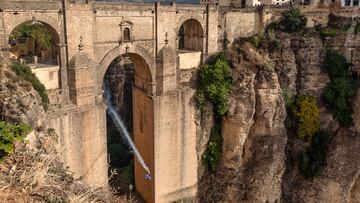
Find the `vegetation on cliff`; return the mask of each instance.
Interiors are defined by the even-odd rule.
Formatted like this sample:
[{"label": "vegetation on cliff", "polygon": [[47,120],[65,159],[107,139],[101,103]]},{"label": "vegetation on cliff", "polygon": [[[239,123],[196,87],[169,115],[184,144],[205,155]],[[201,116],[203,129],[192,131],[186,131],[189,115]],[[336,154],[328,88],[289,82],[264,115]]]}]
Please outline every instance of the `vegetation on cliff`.
[{"label": "vegetation on cliff", "polygon": [[360,34],[360,22],[356,24],[355,29],[355,34]]},{"label": "vegetation on cliff", "polygon": [[199,71],[198,83],[197,100],[198,105],[201,109],[204,108],[205,102],[209,101],[213,103],[215,112],[218,116],[222,116],[228,111],[229,107],[229,96],[233,83],[231,76],[230,64],[225,55],[226,54],[221,53],[221,54],[216,55],[209,58],[206,64],[202,65]]},{"label": "vegetation on cliff", "polygon": [[320,175],[322,171],[326,165],[326,155],[328,150],[328,146],[330,141],[330,137],[327,131],[323,130],[320,123],[320,111],[318,105],[317,99],[314,97],[301,95],[297,96],[294,101],[290,95],[289,97],[285,90],[283,94],[284,99],[287,106],[288,113],[288,117],[286,121],[286,125],[288,129],[289,133],[296,133],[297,137],[302,140],[310,144],[306,151],[301,154],[298,161],[299,168],[304,177],[308,179],[312,179]]},{"label": "vegetation on cliff", "polygon": [[311,141],[311,145],[307,150],[306,152],[302,154],[300,159],[299,166],[300,170],[304,176],[304,177],[308,179],[312,179],[317,176],[319,176],[325,167],[326,165],[326,157],[330,140],[330,136],[329,136],[328,132],[327,132],[323,130],[318,130],[313,136],[312,140]]},{"label": "vegetation on cliff", "polygon": [[31,131],[31,127],[29,125],[23,124],[14,124],[8,123],[4,121],[0,121],[0,161],[2,161],[5,157],[6,156],[12,153],[14,149],[14,145],[16,141],[23,141],[25,137],[25,135]]},{"label": "vegetation on cliff", "polygon": [[18,63],[12,65],[12,69],[16,74],[16,75],[20,77],[26,81],[30,82],[32,86],[39,94],[42,100],[42,104],[43,104],[45,110],[47,110],[48,109],[49,101],[46,91],[46,89],[45,87],[35,75],[35,74],[31,72],[30,68],[26,65]]},{"label": "vegetation on cliff", "polygon": [[336,119],[340,124],[344,126],[348,126],[352,124],[352,113],[353,111],[352,106],[352,102],[354,97],[356,93],[357,88],[355,82],[351,76],[349,69],[350,69],[350,64],[346,61],[345,57],[337,53],[329,51],[326,56],[324,62],[324,67],[327,71],[330,78],[330,83],[326,88],[323,94],[323,101],[333,114]]},{"label": "vegetation on cliff", "polygon": [[200,67],[198,78],[197,103],[200,109],[204,108],[206,102],[210,102],[214,105],[215,119],[215,123],[211,131],[210,136],[210,140],[206,152],[204,156],[204,161],[208,167],[211,171],[215,171],[220,161],[222,152],[221,120],[220,117],[226,114],[229,109],[229,99],[231,90],[233,85],[233,81],[231,75],[230,67],[230,63],[226,57],[225,53],[220,53],[209,58],[206,64]]},{"label": "vegetation on cliff", "polygon": [[281,13],[281,17],[278,22],[277,21],[276,27],[285,32],[289,32],[289,33],[302,31],[306,25],[307,21],[306,17],[301,13],[299,9],[295,8],[291,8],[293,9],[286,10]]},{"label": "vegetation on cliff", "polygon": [[296,124],[297,134],[298,137],[303,140],[310,143],[312,140],[314,134],[319,131],[320,127],[320,114],[317,103],[316,98],[309,96],[298,96],[295,103],[293,106],[293,114],[296,120]]},{"label": "vegetation on cliff", "polygon": [[211,171],[215,172],[217,168],[221,158],[222,149],[222,143],[223,141],[221,133],[221,126],[220,122],[216,122],[214,126],[212,127],[210,135],[210,138],[204,159],[205,162]]}]

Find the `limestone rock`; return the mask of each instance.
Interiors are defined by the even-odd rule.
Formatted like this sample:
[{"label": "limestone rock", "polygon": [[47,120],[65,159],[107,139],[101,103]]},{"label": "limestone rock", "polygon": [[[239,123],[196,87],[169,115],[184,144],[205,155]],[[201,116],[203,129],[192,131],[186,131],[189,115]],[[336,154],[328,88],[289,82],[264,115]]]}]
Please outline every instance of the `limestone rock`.
[{"label": "limestone rock", "polygon": [[[272,202],[279,201],[281,196],[281,180],[285,167],[285,154],[286,134],[285,127],[283,123],[286,117],[285,109],[278,77],[268,59],[259,55],[250,45],[246,44],[234,53],[229,53],[234,66],[233,72],[234,86],[231,96],[231,103],[229,112],[222,122],[223,148],[223,155],[220,168],[218,172],[202,180],[201,185],[210,185],[219,192],[210,194],[200,191],[200,199],[205,202],[209,201],[222,202],[264,202],[268,201]],[[241,58],[244,60],[237,60]]]},{"label": "limestone rock", "polygon": [[[0,119],[5,121],[21,123],[26,123],[30,125],[34,130],[34,134],[30,136],[33,144],[37,143],[36,139],[37,139],[41,136],[43,136],[46,128],[46,114],[42,104],[42,101],[38,93],[34,90],[29,82],[25,81],[17,76],[10,68],[10,61],[1,60],[0,71]],[[34,148],[35,146],[30,147]]]}]

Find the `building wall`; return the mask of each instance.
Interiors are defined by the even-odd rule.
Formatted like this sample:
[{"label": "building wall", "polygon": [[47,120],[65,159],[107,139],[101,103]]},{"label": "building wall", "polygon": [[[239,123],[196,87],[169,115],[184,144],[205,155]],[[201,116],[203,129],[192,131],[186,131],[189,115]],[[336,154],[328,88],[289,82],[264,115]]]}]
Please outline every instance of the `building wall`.
[{"label": "building wall", "polygon": [[179,61],[179,69],[182,70],[190,69],[198,67],[201,63],[201,52],[187,52],[183,53],[179,53],[178,55]]},{"label": "building wall", "polygon": [[48,90],[52,89],[54,90],[59,88],[59,66],[53,66],[41,67],[37,67],[35,64],[34,67],[31,67],[31,70],[45,87],[47,91]]},{"label": "building wall", "polygon": [[260,16],[258,12],[253,11],[243,12],[234,11],[230,11],[224,15],[224,32],[226,36],[225,37],[228,42],[226,43],[231,44],[236,38],[241,37],[248,37],[252,35],[257,34],[259,31]]}]

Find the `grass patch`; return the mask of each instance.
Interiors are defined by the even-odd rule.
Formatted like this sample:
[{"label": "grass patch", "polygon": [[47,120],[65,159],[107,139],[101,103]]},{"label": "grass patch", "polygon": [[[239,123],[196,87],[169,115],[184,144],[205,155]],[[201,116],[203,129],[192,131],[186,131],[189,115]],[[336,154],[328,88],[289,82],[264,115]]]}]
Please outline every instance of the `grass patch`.
[{"label": "grass patch", "polygon": [[323,28],[319,28],[320,35],[322,39],[324,39],[330,37],[335,37],[340,34],[344,32],[342,30],[330,27],[325,27]]}]

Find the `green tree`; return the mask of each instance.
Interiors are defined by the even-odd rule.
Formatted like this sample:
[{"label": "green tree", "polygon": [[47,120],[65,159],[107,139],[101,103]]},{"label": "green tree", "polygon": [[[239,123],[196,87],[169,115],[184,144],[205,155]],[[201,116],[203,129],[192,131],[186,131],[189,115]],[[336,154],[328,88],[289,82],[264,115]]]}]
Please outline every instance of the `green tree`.
[{"label": "green tree", "polygon": [[51,34],[50,32],[45,25],[39,22],[35,21],[33,22],[28,22],[21,25],[14,30],[10,37],[13,40],[18,40],[21,38],[32,38],[35,42],[36,44],[40,46],[41,49],[47,49],[51,47],[52,43],[51,38]]},{"label": "green tree", "polygon": [[299,9],[292,8],[281,13],[281,17],[278,23],[278,27],[282,30],[286,32],[291,32],[289,33],[301,31],[306,25],[307,21],[306,17],[303,15],[301,13]]},{"label": "green tree", "polygon": [[310,143],[314,134],[320,129],[320,113],[317,104],[316,98],[309,96],[299,96],[296,100],[296,101],[293,107],[293,115],[295,116],[297,133],[298,137]]},{"label": "green tree", "polygon": [[355,82],[351,76],[349,69],[350,69],[350,65],[347,61],[344,56],[334,52],[328,52],[325,58],[324,62],[324,66],[327,71],[330,78],[330,82],[323,93],[322,97],[324,102],[329,109],[340,124],[344,126],[348,126],[352,124],[352,111],[353,113],[352,105],[352,101],[355,95],[356,95],[357,87]]},{"label": "green tree", "polygon": [[231,74],[229,61],[226,58],[224,54],[219,54],[209,59],[207,64],[201,66],[199,73],[198,82],[197,101],[200,108],[203,108],[206,100],[211,101],[214,105],[215,111],[217,115],[222,116],[228,111],[229,107],[229,95],[233,85]]},{"label": "green tree", "polygon": [[330,78],[345,77],[349,75],[349,71],[350,65],[347,61],[345,57],[335,52],[330,51],[328,52],[327,53],[325,59],[323,63],[324,68],[326,69]]}]

